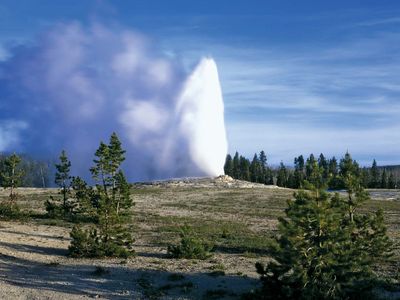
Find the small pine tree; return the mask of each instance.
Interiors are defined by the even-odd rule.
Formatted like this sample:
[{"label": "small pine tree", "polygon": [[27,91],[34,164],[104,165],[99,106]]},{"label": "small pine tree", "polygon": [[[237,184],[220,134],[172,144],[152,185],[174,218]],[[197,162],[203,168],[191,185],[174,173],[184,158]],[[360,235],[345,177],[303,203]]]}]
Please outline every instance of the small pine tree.
[{"label": "small pine tree", "polygon": [[62,207],[63,209],[64,215],[70,210],[67,206],[67,200],[68,198],[71,178],[70,173],[71,163],[68,158],[65,151],[63,149],[62,151],[59,158],[60,162],[61,163],[55,164],[56,171],[55,178],[55,182],[60,188],[60,194],[62,195],[63,203]]},{"label": "small pine tree", "polygon": [[280,166],[278,171],[277,180],[277,185],[281,187],[286,187],[287,185],[288,175],[287,170],[282,161],[280,164]]},{"label": "small pine tree", "polygon": [[318,166],[322,169],[323,175],[324,180],[327,181],[329,176],[329,167],[328,162],[323,154],[324,153],[321,153],[318,159]]},{"label": "small pine tree", "polygon": [[295,168],[293,176],[293,181],[292,188],[300,188],[302,183],[304,179],[304,159],[302,155],[300,155],[300,156],[294,159],[294,164]]},{"label": "small pine tree", "polygon": [[386,169],[384,169],[381,176],[380,188],[384,189],[388,188],[388,178],[387,174]]},{"label": "small pine tree", "polygon": [[16,191],[21,182],[22,177],[24,173],[17,168],[21,162],[21,158],[14,153],[8,157],[4,161],[3,170],[1,173],[2,188],[6,189],[10,189],[9,200],[11,205],[16,205],[17,195]]},{"label": "small pine tree", "polygon": [[[94,161],[95,165],[90,169],[94,180],[97,182],[95,189],[88,188],[85,182],[80,179],[73,179],[73,188],[76,192],[79,202],[83,208],[90,205],[94,208],[89,213],[94,212],[97,222],[97,227],[86,230],[76,227],[71,233],[72,242],[70,248],[70,254],[74,256],[109,256],[126,257],[133,254],[132,246],[133,240],[130,229],[127,225],[131,215],[130,209],[133,203],[130,197],[130,188],[119,165],[125,160],[124,151],[118,138],[114,132],[108,145],[102,142],[96,152]],[[88,245],[95,248],[85,251],[80,251],[81,247],[83,249]]]},{"label": "small pine tree", "polygon": [[233,172],[232,177],[236,179],[240,179],[240,167],[239,154],[236,150],[234,157],[233,158]]},{"label": "small pine tree", "polygon": [[240,155],[239,162],[239,168],[240,172],[239,179],[247,181],[250,181],[250,162],[245,157],[241,156]]},{"label": "small pine tree", "polygon": [[264,151],[265,150],[261,150],[259,156],[259,160],[260,166],[259,173],[258,178],[259,176],[259,181],[260,183],[269,184],[270,178],[268,178],[270,174],[268,174],[267,157]]},{"label": "small pine tree", "polygon": [[311,175],[313,171],[313,168],[315,165],[316,160],[314,155],[312,154],[311,153],[309,157],[306,161],[305,169],[306,173],[306,179],[308,179]]},{"label": "small pine tree", "polygon": [[233,175],[233,162],[232,158],[230,154],[227,154],[224,166],[224,171],[225,175],[227,175],[232,177]]},{"label": "small pine tree", "polygon": [[199,259],[206,259],[211,256],[210,252],[212,249],[212,245],[211,245],[200,238],[194,233],[191,227],[187,226],[182,226],[180,234],[181,239],[179,245],[169,245],[167,249],[168,254],[173,258]]},{"label": "small pine tree", "polygon": [[262,182],[263,178],[262,179],[261,169],[261,165],[259,160],[257,154],[254,154],[253,160],[251,161],[250,168],[250,180],[253,182]]},{"label": "small pine tree", "polygon": [[360,205],[365,196],[363,189],[359,186],[358,165],[348,153],[341,161],[342,179],[347,188],[348,198],[342,199],[338,194],[330,195],[325,192],[326,184],[323,179],[323,171],[318,165],[314,164],[308,181],[305,185],[309,191],[300,191],[295,194],[295,200],[288,201],[288,207],[285,211],[285,217],[279,218],[279,234],[268,249],[273,260],[265,266],[260,263],[256,264],[257,272],[261,275],[262,287],[257,298],[264,299],[348,299],[356,296],[360,297],[368,282],[375,277],[371,267],[382,258],[390,254],[391,244],[387,236],[382,211],[372,214],[362,214],[354,215],[356,207]]},{"label": "small pine tree", "polygon": [[393,172],[391,172],[389,176],[388,183],[388,188],[391,189],[395,189],[396,187],[396,183],[395,178]]},{"label": "small pine tree", "polygon": [[381,179],[380,177],[380,173],[378,168],[376,160],[374,158],[370,171],[370,177],[371,179],[369,188],[379,188]]}]

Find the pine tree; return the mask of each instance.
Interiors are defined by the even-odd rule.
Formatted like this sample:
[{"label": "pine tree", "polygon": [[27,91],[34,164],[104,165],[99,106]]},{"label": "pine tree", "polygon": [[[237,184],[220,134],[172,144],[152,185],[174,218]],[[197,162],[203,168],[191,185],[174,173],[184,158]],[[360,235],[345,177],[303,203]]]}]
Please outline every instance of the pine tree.
[{"label": "pine tree", "polygon": [[233,175],[232,177],[236,179],[240,179],[240,167],[239,154],[236,150],[236,152],[233,159]]},{"label": "pine tree", "polygon": [[260,168],[258,177],[260,178],[259,181],[261,183],[267,184],[271,184],[270,182],[270,178],[268,178],[270,174],[268,174],[267,159],[267,157],[264,151],[262,150],[261,149],[259,156]]},{"label": "pine tree", "polygon": [[373,188],[379,188],[381,179],[379,169],[378,169],[376,160],[374,158],[370,171],[370,179],[371,177],[370,186],[368,187]]},{"label": "pine tree", "polygon": [[71,167],[71,163],[68,159],[65,151],[63,149],[62,151],[59,158],[60,159],[60,163],[59,164],[55,164],[56,170],[55,179],[55,183],[61,188],[60,192],[63,198],[63,206],[64,215],[69,209],[67,206],[67,201],[69,192],[71,177],[69,173]]},{"label": "pine tree", "polygon": [[[257,271],[261,275],[262,287],[258,295],[260,299],[351,299],[355,297],[362,297],[361,293],[367,291],[365,284],[374,277],[372,266],[385,256],[390,254],[391,244],[387,236],[381,210],[374,214],[358,214],[349,218],[348,213],[349,197],[342,199],[338,194],[330,195],[325,192],[326,184],[323,179],[323,171],[318,165],[314,164],[307,183],[308,191],[300,191],[295,194],[295,200],[288,200],[288,207],[285,211],[285,217],[279,218],[279,233],[276,237],[274,242],[268,249],[273,260],[265,266],[259,263],[256,265]],[[359,198],[364,194],[358,183],[357,172],[358,164],[352,160],[350,155],[346,154],[341,162],[343,181],[347,186],[349,194]],[[354,205],[359,205],[361,201],[354,201]]]},{"label": "pine tree", "polygon": [[277,180],[277,186],[283,187],[287,187],[287,183],[288,177],[287,170],[282,161],[280,164],[280,166],[278,171]]},{"label": "pine tree", "polygon": [[370,184],[371,179],[370,178],[370,174],[369,170],[365,167],[364,166],[361,170],[361,179],[362,185],[364,188],[368,188]]},{"label": "pine tree", "polygon": [[23,175],[22,171],[18,169],[19,165],[21,162],[21,158],[14,153],[4,159],[3,169],[1,173],[1,177],[2,187],[5,189],[10,189],[9,199],[11,205],[16,205],[17,195],[16,190],[20,184]]},{"label": "pine tree", "polygon": [[240,155],[239,162],[239,166],[240,172],[239,179],[247,181],[250,181],[250,162],[245,157],[241,156]]},{"label": "pine tree", "polygon": [[313,171],[313,168],[315,165],[316,160],[313,154],[310,154],[309,158],[306,161],[306,179],[308,179],[311,175]]},{"label": "pine tree", "polygon": [[386,169],[383,169],[383,171],[381,177],[380,188],[384,189],[388,188],[388,178],[387,174]]},{"label": "pine tree", "polygon": [[319,168],[321,168],[323,173],[323,177],[325,181],[327,181],[329,176],[329,169],[328,162],[323,154],[321,153],[318,159],[318,164]]},{"label": "pine tree", "polygon": [[360,169],[358,163],[352,159],[351,155],[347,152],[341,160],[339,165],[340,171],[340,175],[343,186],[347,191],[347,200],[346,202],[350,221],[354,223],[354,213],[358,206],[364,202],[368,199],[368,194],[363,190],[360,174]]},{"label": "pine tree", "polygon": [[395,189],[396,187],[396,183],[395,178],[393,172],[391,172],[389,176],[388,183],[388,188],[391,189]]},{"label": "pine tree", "polygon": [[293,176],[293,188],[300,188],[302,183],[304,180],[304,159],[302,155],[300,155],[300,156],[294,159],[294,166],[295,168]]},{"label": "pine tree", "polygon": [[251,160],[250,169],[251,181],[254,182],[262,182],[263,178],[262,177],[261,165],[257,155],[255,152],[252,162]]},{"label": "pine tree", "polygon": [[233,162],[232,158],[230,154],[227,154],[224,166],[224,171],[225,175],[227,175],[232,177],[233,175]]},{"label": "pine tree", "polygon": [[[133,204],[130,198],[130,188],[119,165],[125,160],[124,151],[118,138],[114,132],[108,145],[102,142],[95,153],[94,166],[90,169],[93,177],[97,184],[95,189],[87,189],[85,183],[80,180],[75,180],[74,184],[84,199],[83,203],[88,202],[87,196],[91,204],[95,209],[95,213],[97,221],[97,227],[84,231],[79,228],[74,228],[71,233],[71,237],[73,241],[69,249],[72,256],[111,256],[126,257],[133,253],[132,247],[133,239],[130,230],[127,225],[131,215],[130,209]],[[87,249],[83,246],[89,244],[96,249]]]},{"label": "pine tree", "polygon": [[334,155],[329,161],[328,167],[329,173],[328,178],[328,187],[332,189],[338,189],[343,188],[339,185],[341,185],[341,182],[338,177],[338,165],[337,160]]}]

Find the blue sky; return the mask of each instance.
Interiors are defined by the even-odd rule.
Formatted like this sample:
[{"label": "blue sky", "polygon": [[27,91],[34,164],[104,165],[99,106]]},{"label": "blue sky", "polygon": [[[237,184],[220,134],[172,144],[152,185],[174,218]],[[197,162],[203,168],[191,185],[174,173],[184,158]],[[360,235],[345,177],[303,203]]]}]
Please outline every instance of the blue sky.
[{"label": "blue sky", "polygon": [[17,44],[30,44],[36,35],[61,22],[78,21],[85,25],[96,22],[133,29],[146,34],[167,55],[179,57],[189,69],[203,56],[213,56],[218,65],[225,103],[225,114],[228,137],[231,152],[236,150],[248,156],[261,149],[265,150],[272,164],[277,164],[282,160],[290,165],[295,155],[312,153],[341,156],[347,150],[363,164],[369,164],[375,157],[379,164],[400,164],[400,1],[379,1],[338,1],[207,1],[130,1],[26,0],[13,1],[1,0],[0,5],[0,60],[8,60],[7,48]]}]

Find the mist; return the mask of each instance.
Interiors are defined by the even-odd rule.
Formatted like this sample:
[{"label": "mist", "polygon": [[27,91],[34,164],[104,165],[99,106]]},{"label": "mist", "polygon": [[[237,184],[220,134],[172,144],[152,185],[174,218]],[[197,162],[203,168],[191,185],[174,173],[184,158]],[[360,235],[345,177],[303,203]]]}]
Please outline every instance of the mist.
[{"label": "mist", "polygon": [[117,132],[127,153],[123,167],[130,180],[137,181],[177,177],[214,176],[222,174],[227,145],[225,129],[223,100],[215,61],[211,58],[199,58],[198,64],[191,70],[185,69],[179,59],[168,56],[158,49],[156,44],[140,33],[124,29],[110,29],[98,23],[85,27],[78,23],[63,23],[42,34],[29,44],[8,49],[8,58],[0,63],[0,151],[15,151],[29,154],[42,159],[55,159],[62,149],[66,150],[73,165],[72,172],[86,177],[96,149],[102,139],[106,143],[112,132]]}]

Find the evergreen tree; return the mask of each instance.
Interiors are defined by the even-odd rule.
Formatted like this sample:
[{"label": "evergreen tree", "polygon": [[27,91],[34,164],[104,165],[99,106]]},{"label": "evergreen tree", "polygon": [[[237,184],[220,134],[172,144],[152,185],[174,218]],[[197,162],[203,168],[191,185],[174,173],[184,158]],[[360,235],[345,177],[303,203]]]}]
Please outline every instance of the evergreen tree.
[{"label": "evergreen tree", "polygon": [[62,196],[63,202],[63,207],[64,215],[69,209],[67,206],[67,201],[69,192],[71,177],[69,173],[70,171],[71,166],[71,162],[69,161],[65,151],[63,149],[62,151],[59,158],[60,162],[57,164],[55,164],[56,171],[55,178],[55,183],[61,188],[60,192]]},{"label": "evergreen tree", "polygon": [[258,177],[260,178],[260,183],[269,184],[270,184],[270,175],[268,171],[267,164],[267,157],[264,151],[262,150],[261,150],[259,155],[260,169],[260,173]]},{"label": "evergreen tree", "polygon": [[318,159],[318,167],[322,169],[323,175],[322,175],[325,181],[327,181],[329,176],[329,167],[328,162],[323,154],[321,153]]},{"label": "evergreen tree", "polygon": [[338,167],[337,160],[334,156],[329,160],[328,171],[329,169],[329,174],[333,176],[339,175],[338,174]]},{"label": "evergreen tree", "polygon": [[280,164],[280,166],[278,171],[277,180],[277,186],[283,187],[287,187],[287,183],[288,177],[287,170],[282,161]]},{"label": "evergreen tree", "polygon": [[274,183],[274,178],[272,169],[268,167],[266,171],[267,172],[266,179],[266,184],[269,185],[273,185]]},{"label": "evergreen tree", "polygon": [[370,186],[368,187],[373,188],[379,188],[381,180],[380,175],[379,169],[378,169],[376,160],[374,158],[370,171],[370,179],[371,177]]},{"label": "evergreen tree", "polygon": [[388,188],[388,178],[387,174],[386,169],[383,169],[382,175],[381,178],[380,188],[384,189]]},{"label": "evergreen tree", "polygon": [[347,190],[347,200],[346,202],[350,221],[354,223],[354,214],[356,209],[364,202],[368,199],[368,194],[363,190],[360,174],[360,169],[358,163],[352,159],[351,155],[347,152],[341,160],[339,165],[340,171],[340,175],[343,188]]},{"label": "evergreen tree", "polygon": [[224,166],[224,171],[225,175],[227,175],[232,177],[233,175],[233,162],[232,158],[230,154],[227,154]]},{"label": "evergreen tree", "polygon": [[240,172],[239,179],[247,181],[250,181],[250,163],[245,157],[241,156],[240,155],[239,162],[239,166]]},{"label": "evergreen tree", "polygon": [[[323,170],[315,163],[306,185],[309,191],[300,191],[295,194],[295,201],[288,200],[288,207],[285,211],[285,217],[279,218],[279,233],[268,250],[273,260],[265,266],[259,263],[256,266],[263,285],[259,295],[260,299],[351,299],[355,297],[362,297],[361,293],[366,289],[366,283],[373,278],[372,266],[385,256],[390,254],[391,244],[387,236],[381,210],[374,214],[361,214],[348,218],[348,211],[349,199],[342,199],[338,194],[330,195],[325,192],[326,184],[323,179]],[[342,180],[348,189],[348,193],[357,198],[365,195],[359,184],[358,171],[358,164],[352,160],[350,155],[346,154],[345,158],[341,162],[341,172]],[[354,205],[360,205],[360,201],[354,200]]]},{"label": "evergreen tree", "polygon": [[308,180],[312,173],[313,173],[313,169],[315,165],[316,160],[313,154],[310,154],[310,155],[306,162],[306,179]]},{"label": "evergreen tree", "polygon": [[239,155],[237,151],[236,152],[233,159],[233,175],[232,177],[236,179],[240,179],[240,166]]},{"label": "evergreen tree", "polygon": [[294,159],[294,168],[295,166],[293,177],[293,184],[292,188],[300,188],[302,183],[304,180],[304,159],[302,155],[300,155],[300,156]]},{"label": "evergreen tree", "polygon": [[255,153],[252,161],[250,165],[250,169],[251,179],[252,182],[263,182],[262,173],[262,169],[261,164],[256,153]]},{"label": "evergreen tree", "polygon": [[[91,205],[95,208],[96,218],[98,223],[96,227],[85,231],[76,226],[71,233],[72,242],[69,249],[72,256],[111,256],[126,257],[133,253],[132,247],[133,239],[130,230],[127,226],[131,214],[130,209],[133,203],[130,198],[130,188],[119,165],[125,160],[124,151],[118,138],[114,132],[108,145],[102,142],[95,153],[94,166],[90,169],[93,177],[97,184],[95,189],[84,190],[86,185],[82,180],[73,183],[78,186],[77,190],[81,189],[80,194],[86,202],[89,195]],[[90,247],[86,247],[89,243]]]},{"label": "evergreen tree", "polygon": [[391,172],[389,176],[388,183],[388,188],[391,189],[395,189],[396,187],[396,183],[395,178],[393,172]]},{"label": "evergreen tree", "polygon": [[4,159],[3,168],[1,175],[2,188],[6,189],[10,189],[9,199],[12,206],[16,204],[17,195],[16,190],[20,184],[23,175],[22,171],[18,169],[19,165],[21,162],[21,158],[14,153]]},{"label": "evergreen tree", "polygon": [[370,173],[368,169],[364,167],[361,170],[361,179],[362,185],[364,188],[368,188],[370,184],[371,179],[370,178]]},{"label": "evergreen tree", "polygon": [[342,188],[340,179],[338,177],[338,165],[337,160],[334,156],[329,160],[328,171],[329,169],[328,182],[328,187],[332,189],[338,189]]}]

